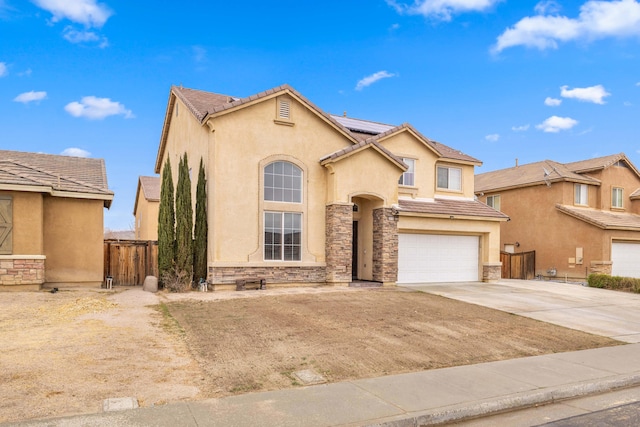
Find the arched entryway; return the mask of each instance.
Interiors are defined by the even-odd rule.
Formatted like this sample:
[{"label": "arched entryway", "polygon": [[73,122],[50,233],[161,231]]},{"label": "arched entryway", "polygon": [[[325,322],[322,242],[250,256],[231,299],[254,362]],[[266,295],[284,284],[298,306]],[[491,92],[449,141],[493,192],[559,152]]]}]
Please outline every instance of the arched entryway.
[{"label": "arched entryway", "polygon": [[376,249],[382,245],[380,233],[374,233],[374,229],[378,228],[375,212],[383,208],[384,202],[381,198],[372,195],[362,194],[351,196],[351,202],[353,203],[352,244],[352,279],[363,281],[384,281],[377,273],[379,269],[376,264],[380,261],[376,253]]}]

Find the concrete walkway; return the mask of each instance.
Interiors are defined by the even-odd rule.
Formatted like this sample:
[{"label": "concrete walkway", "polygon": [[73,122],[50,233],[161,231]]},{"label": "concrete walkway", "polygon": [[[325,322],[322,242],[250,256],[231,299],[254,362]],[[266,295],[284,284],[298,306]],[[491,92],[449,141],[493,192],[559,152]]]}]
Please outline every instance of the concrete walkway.
[{"label": "concrete walkway", "polygon": [[[28,422],[0,424],[1,427],[15,426],[201,426],[371,426],[416,427],[456,421],[502,411],[518,409],[640,385],[640,343],[605,348],[554,354],[337,383],[234,396],[223,398],[171,404],[155,407]],[[545,321],[630,342],[640,342],[640,296],[559,283],[504,281],[497,284],[478,283],[423,285],[413,287],[424,291],[494,308]]]},{"label": "concrete walkway", "polygon": [[640,343],[640,294],[627,293],[586,287],[582,285],[543,281],[502,280],[497,284],[475,283],[428,284],[409,286],[414,289],[519,315],[570,328],[608,337],[625,342]]},{"label": "concrete walkway", "polygon": [[361,380],[267,392],[247,394],[224,398],[171,404],[162,406],[38,421],[4,424],[0,426],[78,427],[93,426],[298,426],[424,426],[465,419],[511,409],[518,409],[561,400],[640,385],[640,344],[629,344],[605,348],[539,356]]}]

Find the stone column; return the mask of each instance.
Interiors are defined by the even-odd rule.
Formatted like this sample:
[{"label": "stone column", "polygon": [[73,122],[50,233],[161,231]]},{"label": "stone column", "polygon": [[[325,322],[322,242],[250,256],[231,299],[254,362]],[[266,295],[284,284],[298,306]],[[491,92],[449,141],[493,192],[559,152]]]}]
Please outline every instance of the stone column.
[{"label": "stone column", "polygon": [[390,283],[394,284],[397,280],[398,270],[398,239],[397,218],[393,214],[391,208],[379,208],[373,210],[373,280],[385,283]]},{"label": "stone column", "polygon": [[353,221],[352,204],[332,204],[326,206],[326,240],[325,244],[326,264],[326,281],[333,284],[340,283],[350,283],[352,279],[352,255]]},{"label": "stone column", "polygon": [[483,282],[491,283],[495,283],[501,278],[502,270],[502,265],[501,261],[496,263],[483,263]]}]

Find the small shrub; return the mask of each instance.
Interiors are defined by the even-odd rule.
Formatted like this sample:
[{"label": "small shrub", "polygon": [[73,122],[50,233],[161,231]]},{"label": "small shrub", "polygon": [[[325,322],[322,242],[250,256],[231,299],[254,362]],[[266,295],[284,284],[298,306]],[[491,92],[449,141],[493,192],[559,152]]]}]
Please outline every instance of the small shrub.
[{"label": "small shrub", "polygon": [[191,290],[191,274],[185,271],[181,270],[174,266],[174,267],[165,273],[162,277],[162,281],[165,289],[166,289],[170,292],[186,292]]},{"label": "small shrub", "polygon": [[631,292],[640,293],[640,279],[617,276],[612,276],[604,274],[591,274],[588,278],[588,285],[591,287],[626,291]]}]

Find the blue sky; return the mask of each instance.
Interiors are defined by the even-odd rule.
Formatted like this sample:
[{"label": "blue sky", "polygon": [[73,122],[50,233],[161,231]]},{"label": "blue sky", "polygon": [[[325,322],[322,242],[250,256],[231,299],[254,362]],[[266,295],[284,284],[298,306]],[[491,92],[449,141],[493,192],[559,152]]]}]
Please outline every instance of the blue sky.
[{"label": "blue sky", "polygon": [[244,98],[287,82],[326,112],[397,125],[407,121],[428,137],[454,147],[485,162],[479,173],[521,164],[547,159],[566,162],[622,152],[640,167],[639,119],[640,97],[640,3],[635,0],[597,1],[449,0],[288,1],[160,2],[112,0],[0,0],[0,147],[4,149],[105,158],[110,187],[116,193],[112,208],[105,213],[105,226],[111,229],[130,229],[138,175],[152,175],[170,86],[175,84]]}]

